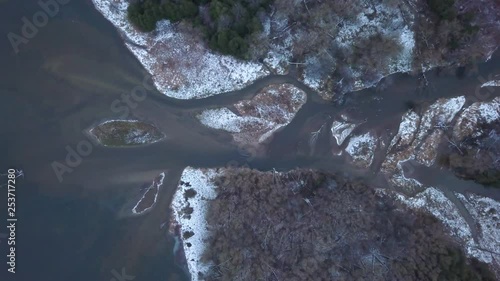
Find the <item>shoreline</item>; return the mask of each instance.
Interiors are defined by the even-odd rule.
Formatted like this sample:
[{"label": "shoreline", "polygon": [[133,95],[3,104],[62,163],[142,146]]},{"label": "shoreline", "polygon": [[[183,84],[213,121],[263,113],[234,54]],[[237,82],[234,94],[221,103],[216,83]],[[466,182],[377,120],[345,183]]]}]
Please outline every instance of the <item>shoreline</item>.
[{"label": "shoreline", "polygon": [[[140,120],[118,119],[106,119],[105,121],[99,122],[89,128],[90,129],[85,130],[85,134],[92,139],[94,143],[107,148],[133,148],[139,146],[146,146],[151,145],[164,140],[167,136],[162,132],[153,124],[148,123]],[[101,134],[105,137],[109,134],[103,131],[102,127],[108,124],[112,125],[115,123],[136,123],[151,127],[147,130],[138,131],[138,128],[130,128],[128,135],[123,137],[121,140],[120,138],[121,144],[107,144],[97,135]],[[147,135],[141,137],[138,141],[137,139],[129,140],[125,139],[125,137],[132,137],[137,138],[139,133],[144,133]],[[157,136],[149,136],[152,134],[157,134]],[[113,131],[114,127],[110,130]],[[94,131],[100,131],[95,133]],[[131,133],[134,136],[130,136]]]},{"label": "shoreline", "polygon": [[[171,220],[169,230],[175,236],[178,229],[187,264],[191,277],[191,281],[199,281],[197,272],[206,273],[210,270],[210,265],[204,264],[201,260],[203,252],[205,248],[204,240],[210,230],[205,218],[207,206],[207,200],[214,199],[216,195],[216,188],[210,181],[215,177],[223,173],[224,169],[198,169],[190,167],[186,167],[182,173],[177,189],[174,194],[170,208],[172,212]],[[187,190],[193,190],[197,193],[188,198],[185,194]],[[192,208],[190,211],[186,212],[186,208]]]},{"label": "shoreline", "polygon": [[252,83],[257,79],[271,74],[262,64],[241,61],[228,56],[218,55],[207,49],[202,42],[191,36],[175,31],[176,27],[167,20],[163,20],[157,23],[156,31],[149,33],[143,33],[136,30],[128,21],[126,17],[126,10],[129,3],[125,0],[92,0],[95,8],[110,22],[115,26],[125,38],[124,42],[126,46],[152,76],[156,87],[159,91],[169,97],[179,99],[199,99],[230,91],[239,90]]},{"label": "shoreline", "polygon": [[[158,197],[159,194],[165,178],[165,172],[163,172],[157,177],[159,177],[158,182],[156,182],[156,178],[154,179],[152,184],[148,187],[141,198],[132,209],[132,213],[135,215],[142,215],[150,211],[156,205]],[[154,196],[153,202],[147,207],[141,211],[136,211],[136,210],[139,206],[143,200],[147,200],[146,196],[150,191],[156,189]]]},{"label": "shoreline", "polygon": [[[281,41],[271,43],[266,55],[261,62],[244,61],[216,53],[208,49],[196,34],[187,34],[179,30],[177,23],[173,24],[166,20],[158,21],[155,31],[148,33],[140,32],[129,23],[126,17],[127,0],[92,0],[95,8],[118,30],[124,39],[124,44],[152,76],[157,90],[169,97],[179,99],[199,99],[241,89],[253,83],[258,79],[272,74],[285,75],[294,65],[301,66],[296,79],[314,91],[325,100],[330,100],[334,95],[357,91],[375,86],[383,78],[396,73],[407,73],[415,70],[412,66],[415,43],[413,31],[404,21],[399,10],[389,7],[378,7],[394,17],[378,18],[376,22],[369,21],[365,12],[373,12],[371,7],[359,12],[355,22],[341,29],[335,42],[340,46],[352,46],[355,42],[355,34],[362,34],[363,38],[371,36],[374,29],[379,29],[385,34],[394,33],[390,28],[403,24],[404,28],[397,35],[397,40],[401,47],[401,52],[390,58],[389,71],[376,71],[376,77],[369,78],[358,71],[350,69],[354,82],[340,93],[324,87],[329,83],[343,84],[342,80],[334,82],[330,76],[321,77],[307,66],[317,67],[320,60],[320,54],[314,54],[306,57],[307,65],[292,62],[293,37],[289,30],[285,32]],[[259,36],[271,37],[271,29],[285,28],[289,25],[288,20],[280,16],[279,20],[266,19],[263,33]],[[382,23],[389,18],[391,23]],[[426,70],[436,66],[428,66]]]},{"label": "shoreline", "polygon": [[[397,201],[412,210],[420,210],[432,215],[444,225],[447,235],[461,242],[460,247],[469,258],[474,257],[487,264],[495,271],[500,270],[500,264],[492,257],[493,253],[499,253],[500,249],[495,242],[499,230],[495,227],[500,214],[500,203],[490,198],[469,194],[448,193],[432,186],[425,186],[424,190],[412,196],[385,188],[374,188],[375,194],[380,193],[386,196],[395,196]],[[172,216],[169,229],[172,234],[179,239],[183,249],[187,266],[193,281],[205,280],[198,277],[198,273],[205,275],[211,271],[212,264],[208,264],[203,261],[202,256],[207,246],[205,242],[211,231],[212,226],[208,224],[205,218],[208,202],[216,197],[217,189],[211,181],[218,176],[223,176],[226,170],[221,168],[202,169],[187,167],[183,172],[170,207],[172,211]],[[471,214],[472,222],[481,226],[477,229],[463,216],[462,211],[456,205],[456,201],[449,198],[455,196]],[[186,193],[188,189],[193,189],[197,192],[194,196],[187,198]],[[186,210],[187,206],[192,208],[188,217]],[[282,173],[267,171],[275,176]],[[311,204],[310,199],[305,199],[306,204]]]}]

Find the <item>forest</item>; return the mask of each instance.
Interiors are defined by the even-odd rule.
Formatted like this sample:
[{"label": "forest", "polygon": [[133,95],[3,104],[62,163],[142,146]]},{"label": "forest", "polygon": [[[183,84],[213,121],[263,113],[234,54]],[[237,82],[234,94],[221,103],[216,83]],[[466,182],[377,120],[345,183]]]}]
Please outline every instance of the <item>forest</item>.
[{"label": "forest", "polygon": [[491,124],[487,124],[479,125],[483,134],[476,137],[465,137],[464,139],[457,141],[457,147],[452,146],[448,148],[444,147],[440,150],[441,154],[438,159],[441,165],[449,168],[459,177],[469,180],[473,180],[481,184],[492,187],[500,188],[500,122],[496,121]]},{"label": "forest", "polygon": [[204,262],[211,264],[211,270],[203,280],[225,280],[229,281],[258,280],[430,280],[496,280],[487,266],[473,259],[467,259],[457,244],[446,235],[442,224],[435,218],[427,214],[410,210],[400,205],[393,199],[354,179],[347,179],[342,176],[308,170],[294,170],[286,173],[263,172],[247,169],[234,169],[215,179],[219,194],[209,205],[207,219],[211,232],[203,258]]},{"label": "forest", "polygon": [[249,39],[251,35],[262,30],[261,21],[257,18],[257,14],[265,12],[266,8],[272,0],[169,0],[165,1],[159,0],[145,0],[131,3],[128,8],[128,18],[136,27],[146,32],[154,31],[157,21],[167,19],[173,22],[186,21],[203,31],[211,49],[240,58],[246,58],[249,46]]},{"label": "forest", "polygon": [[489,15],[481,16],[480,15],[482,1],[435,0],[424,0],[421,4],[419,9],[424,16],[417,19],[415,32],[417,43],[416,57],[415,64],[418,65],[427,61],[444,60],[449,60],[456,61],[461,64],[466,64],[471,62],[475,56],[481,56],[481,44],[478,37],[481,31],[488,34],[489,24],[490,19]]}]

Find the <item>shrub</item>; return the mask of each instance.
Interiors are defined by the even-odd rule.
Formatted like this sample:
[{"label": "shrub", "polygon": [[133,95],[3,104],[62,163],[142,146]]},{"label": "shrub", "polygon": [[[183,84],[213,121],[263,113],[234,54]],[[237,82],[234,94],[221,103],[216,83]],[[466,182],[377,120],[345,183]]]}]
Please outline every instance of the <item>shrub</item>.
[{"label": "shrub", "polygon": [[192,198],[196,196],[195,195],[198,193],[192,188],[188,189],[184,192],[184,197],[187,201],[188,198]]},{"label": "shrub", "polygon": [[455,18],[456,16],[456,11],[454,7],[455,1],[456,0],[427,0],[427,3],[432,11],[436,14],[437,14],[440,19],[445,20],[451,20]]},{"label": "shrub", "polygon": [[[261,23],[257,16],[258,12],[266,8],[272,0],[238,0],[234,1],[226,0],[168,0],[164,1],[156,0],[146,0],[130,4],[128,8],[128,18],[133,25],[145,32],[149,32],[155,30],[156,22],[163,19],[167,19],[173,22],[183,21],[187,21],[196,26],[205,34],[209,43],[209,47],[216,51],[226,54],[232,55],[239,58],[247,58],[249,42],[251,35],[262,30]],[[199,13],[201,7],[208,7],[208,20]]]}]

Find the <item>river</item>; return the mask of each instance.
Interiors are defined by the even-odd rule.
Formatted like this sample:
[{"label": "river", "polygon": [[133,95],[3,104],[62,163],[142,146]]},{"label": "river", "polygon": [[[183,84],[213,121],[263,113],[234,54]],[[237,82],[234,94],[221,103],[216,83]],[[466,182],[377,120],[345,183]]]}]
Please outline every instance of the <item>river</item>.
[{"label": "river", "polygon": [[[390,76],[382,87],[350,93],[342,103],[323,102],[315,93],[289,76],[267,76],[242,90],[200,100],[184,101],[170,99],[155,91],[150,91],[146,99],[130,110],[129,116],[154,123],[167,135],[165,141],[139,148],[116,149],[93,146],[90,154],[82,159],[81,163],[59,181],[52,167],[54,160],[64,164],[69,149],[74,149],[87,138],[83,131],[101,121],[121,115],[112,110],[112,104],[141,83],[147,75],[141,65],[125,47],[119,33],[94,8],[90,0],[68,2],[29,42],[20,45],[20,52],[15,54],[6,36],[10,31],[20,34],[23,17],[31,18],[40,8],[34,0],[2,0],[0,4],[1,55],[0,82],[2,122],[1,140],[2,151],[1,172],[9,167],[24,168],[25,177],[19,181],[17,193],[18,222],[17,233],[17,273],[4,279],[7,270],[0,270],[0,280],[82,281],[95,280],[111,280],[123,270],[138,280],[188,280],[188,276],[176,265],[172,254],[173,240],[160,226],[169,219],[168,207],[179,176],[184,166],[207,167],[244,165],[263,170],[274,168],[284,170],[296,167],[306,167],[355,172],[343,159],[328,156],[329,139],[325,134],[318,142],[318,149],[312,154],[303,153],[306,140],[300,134],[311,120],[347,111],[360,120],[367,120],[365,126],[388,123],[408,109],[408,102],[429,102],[438,98],[465,94],[472,95],[480,82],[477,78],[500,72],[500,57],[497,53],[489,62],[478,64],[478,72],[464,77],[453,72],[446,73],[434,71],[427,74],[433,89],[423,93],[416,90],[419,78],[401,74]],[[251,96],[268,83],[291,82],[308,92],[309,100],[290,125],[277,134],[263,157],[253,158],[230,144],[228,135],[204,128],[194,118],[195,112],[202,108],[224,105]],[[151,213],[137,217],[124,216],[123,207],[128,205],[131,197],[136,196],[141,185],[163,171],[169,171],[158,203]],[[2,252],[0,262],[5,265],[5,256]],[[2,207],[0,213],[4,218],[6,209]],[[2,251],[6,243],[0,241]],[[497,91],[490,96],[499,96]]]}]

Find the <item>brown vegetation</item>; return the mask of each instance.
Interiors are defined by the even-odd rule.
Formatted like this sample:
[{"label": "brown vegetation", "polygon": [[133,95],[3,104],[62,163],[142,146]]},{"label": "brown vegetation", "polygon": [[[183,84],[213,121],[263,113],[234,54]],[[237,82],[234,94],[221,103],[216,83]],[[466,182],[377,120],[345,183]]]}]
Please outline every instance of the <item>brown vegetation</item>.
[{"label": "brown vegetation", "polygon": [[500,18],[497,11],[500,7],[500,2],[493,0],[480,1],[458,0],[424,0],[416,2],[416,11],[418,15],[415,27],[415,33],[417,45],[415,63],[417,70],[422,65],[430,64],[435,65],[446,62],[450,62],[453,64],[464,64],[473,62],[477,59],[482,59],[497,46],[500,39],[500,34],[497,23]]},{"label": "brown vegetation", "polygon": [[139,121],[119,120],[111,120],[103,123],[91,129],[90,133],[96,137],[102,145],[109,146],[118,146],[139,145],[153,143],[165,137],[163,133],[158,130],[154,125]]},{"label": "brown vegetation", "polygon": [[448,239],[443,230],[443,226],[432,216],[406,209],[387,196],[377,192],[369,186],[334,175],[306,170],[297,170],[286,173],[269,172],[265,173],[246,169],[231,170],[213,181],[218,187],[218,196],[210,203],[207,218],[212,235],[207,239],[207,249],[204,254],[204,260],[212,265],[211,271],[205,280],[356,280],[495,280],[484,265],[474,260],[468,261],[459,248]]},{"label": "brown vegetation", "polygon": [[458,176],[465,179],[472,180],[485,185],[496,187],[500,187],[500,121],[490,125],[482,125],[480,131],[484,132],[479,136],[474,138],[470,137],[454,142],[450,141],[449,145],[451,152],[445,154],[440,157],[440,164],[447,166]]}]

